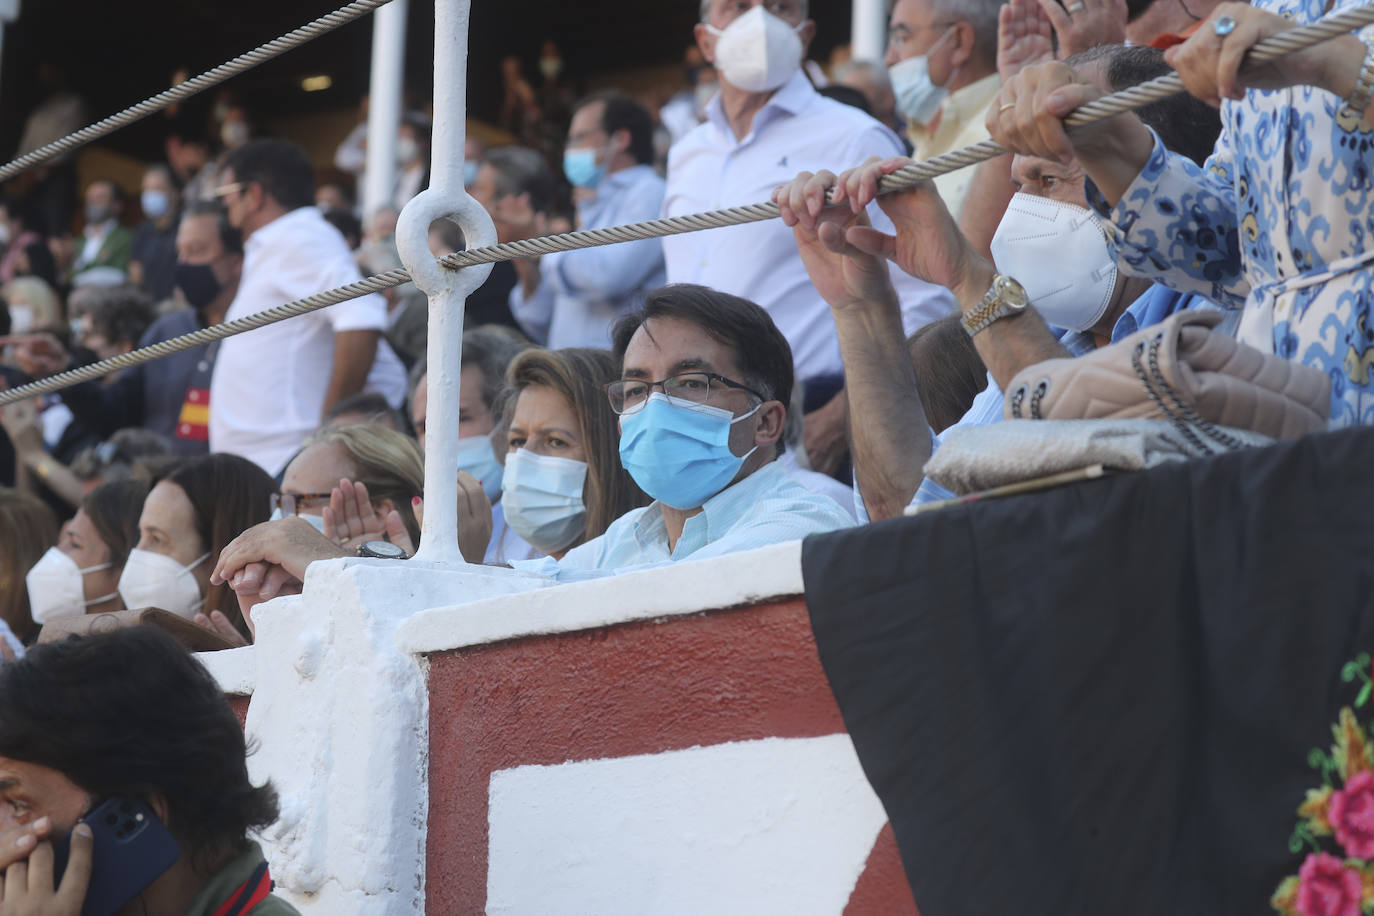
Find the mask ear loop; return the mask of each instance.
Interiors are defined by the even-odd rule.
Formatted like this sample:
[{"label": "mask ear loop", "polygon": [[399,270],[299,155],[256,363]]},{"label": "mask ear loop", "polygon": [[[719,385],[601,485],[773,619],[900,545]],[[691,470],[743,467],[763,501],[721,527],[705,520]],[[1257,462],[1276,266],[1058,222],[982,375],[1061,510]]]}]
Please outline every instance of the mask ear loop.
[{"label": "mask ear loop", "polygon": [[[756,414],[761,408],[765,401],[761,401],[752,409],[744,414],[733,418],[730,422],[731,426]],[[759,446],[756,443],[750,450],[740,457],[741,464],[756,452]]]},{"label": "mask ear loop", "polygon": [[[929,72],[929,63],[930,55],[943,43],[944,39],[956,25],[952,23],[946,27],[946,28],[939,39],[926,51],[924,55],[927,61],[927,75]],[[948,85],[954,82],[962,63],[954,67],[947,77],[945,85],[937,87],[947,90]]]}]

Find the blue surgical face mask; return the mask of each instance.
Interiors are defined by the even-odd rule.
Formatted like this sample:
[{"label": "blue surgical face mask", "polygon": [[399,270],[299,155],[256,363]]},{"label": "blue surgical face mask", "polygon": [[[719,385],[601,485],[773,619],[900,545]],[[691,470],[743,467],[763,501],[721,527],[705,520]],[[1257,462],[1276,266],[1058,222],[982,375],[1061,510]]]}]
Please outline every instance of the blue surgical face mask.
[{"label": "blue surgical face mask", "polygon": [[140,203],[145,216],[152,219],[159,219],[167,214],[169,209],[169,199],[166,192],[158,190],[144,190],[141,194]]},{"label": "blue surgical face mask", "polygon": [[502,490],[503,469],[495,454],[489,436],[483,435],[459,438],[456,443],[457,462],[459,470],[467,472],[479,480],[488,498],[495,502],[501,494]]},{"label": "blue surgical face mask", "polygon": [[682,510],[695,509],[730,484],[754,449],[742,456],[735,456],[728,445],[732,426],[757,412],[762,405],[736,418],[729,410],[674,400],[654,391],[639,410],[621,415],[621,437],[619,449],[622,464],[644,492],[665,505]]},{"label": "blue surgical face mask", "polygon": [[948,28],[925,54],[902,60],[888,69],[898,111],[910,121],[923,126],[928,125],[939,111],[949,93],[947,88],[934,85],[929,73],[929,54],[942,44],[949,32]]},{"label": "blue surgical face mask", "polygon": [[464,159],[464,187],[470,187],[475,184],[480,167],[480,160]]},{"label": "blue surgical face mask", "polygon": [[595,189],[604,177],[605,168],[596,162],[596,150],[586,148],[564,150],[564,173],[573,187]]},{"label": "blue surgical face mask", "polygon": [[513,531],[537,549],[550,554],[568,547],[585,531],[586,511],[583,497],[587,468],[586,462],[536,454],[522,448],[507,456],[502,483],[502,502],[506,522]]}]

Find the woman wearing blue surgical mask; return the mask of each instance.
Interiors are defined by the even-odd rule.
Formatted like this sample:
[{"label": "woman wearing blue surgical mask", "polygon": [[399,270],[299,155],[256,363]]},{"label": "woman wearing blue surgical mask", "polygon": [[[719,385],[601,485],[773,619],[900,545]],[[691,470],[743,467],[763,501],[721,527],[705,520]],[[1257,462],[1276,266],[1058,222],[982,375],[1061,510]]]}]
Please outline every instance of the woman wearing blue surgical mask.
[{"label": "woman wearing blue surgical mask", "polygon": [[613,521],[630,510],[650,502],[619,463],[617,418],[604,397],[604,386],[619,377],[619,368],[608,350],[569,348],[560,350],[528,350],[515,359],[508,370],[507,381],[514,390],[507,443],[502,501],[508,525],[535,548],[557,559],[576,546],[602,534]]},{"label": "woman wearing blue surgical mask", "polygon": [[225,546],[247,528],[267,520],[276,483],[265,471],[246,459],[230,454],[214,454],[189,460],[155,483],[144,502],[139,521],[139,541],[128,557],[118,582],[118,592],[129,609],[157,607],[190,619],[199,614],[218,614],[245,639],[248,634],[234,592],[223,586],[209,586],[214,559]]},{"label": "woman wearing blue surgical mask", "polygon": [[[506,525],[501,497],[506,438],[504,428],[498,430],[499,401],[504,402],[506,370],[513,359],[531,345],[516,333],[505,326],[485,325],[464,331],[460,376],[458,438],[451,446],[457,453],[459,472],[459,520],[467,519],[472,511],[480,511],[482,499],[474,490],[479,487],[489,505],[490,532],[460,524],[460,548],[469,562],[503,566],[512,560],[526,559],[539,555]],[[423,357],[413,370],[410,403],[411,418],[422,451],[426,444],[428,385],[427,365]]]},{"label": "woman wearing blue surgical mask", "polygon": [[40,626],[58,618],[122,610],[124,606],[117,589],[119,579],[131,550],[139,538],[138,521],[148,490],[146,482],[129,479],[102,484],[87,494],[75,516],[62,526],[60,539],[28,572],[25,578],[32,617]]}]

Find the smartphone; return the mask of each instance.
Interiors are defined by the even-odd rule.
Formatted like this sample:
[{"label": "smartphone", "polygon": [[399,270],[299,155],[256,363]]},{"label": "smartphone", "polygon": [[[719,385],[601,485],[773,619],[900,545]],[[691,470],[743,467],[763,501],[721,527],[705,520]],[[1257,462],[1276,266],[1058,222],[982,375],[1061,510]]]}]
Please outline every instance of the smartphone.
[{"label": "smartphone", "polygon": [[[142,801],[126,798],[111,798],[101,802],[78,821],[88,825],[93,833],[92,873],[81,912],[82,916],[111,916],[151,884],[176,862],[180,854],[179,845],[149,806]],[[69,857],[70,836],[64,836],[54,842],[54,882],[59,884]]]}]

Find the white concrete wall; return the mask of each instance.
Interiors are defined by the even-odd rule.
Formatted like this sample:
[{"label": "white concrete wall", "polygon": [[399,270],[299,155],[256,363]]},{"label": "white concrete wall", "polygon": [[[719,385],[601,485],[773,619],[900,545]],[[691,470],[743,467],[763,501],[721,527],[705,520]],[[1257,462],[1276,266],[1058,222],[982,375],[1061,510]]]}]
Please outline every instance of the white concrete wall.
[{"label": "white concrete wall", "polygon": [[[746,605],[802,593],[799,541],[699,563],[689,563],[552,588],[547,580],[483,566],[451,571],[415,561],[336,560],[310,566],[303,595],[277,599],[255,608],[256,646],[199,656],[229,694],[252,694],[246,729],[257,750],[250,758],[250,772],[257,783],[270,779],[282,798],[282,819],[262,838],[279,891],[305,914],[393,916],[423,912],[428,733],[424,654],[538,634],[564,632]],[[604,786],[612,776],[646,787],[688,766],[723,773],[748,770],[753,813],[745,820],[763,831],[736,850],[741,862],[774,863],[804,837],[836,861],[804,886],[847,897],[882,820],[845,736],[718,747],[643,760],[609,761],[547,774],[523,766],[492,780],[493,802],[500,805],[499,837],[509,837],[539,803],[540,784]],[[702,812],[682,786],[651,811],[638,788],[614,802],[622,812],[640,811],[645,818],[621,825],[644,842],[660,844],[669,820],[693,816],[701,829],[744,835],[753,830],[723,808]],[[576,874],[548,874],[521,890],[510,883],[511,865],[532,853],[529,845],[493,839],[493,878],[505,912],[576,912],[553,903]],[[551,798],[561,837],[584,831],[610,856],[608,822]],[[667,870],[682,848],[665,841],[649,858]],[[837,806],[851,812],[843,831],[831,834]],[[686,880],[682,863],[662,873],[664,882]],[[713,869],[722,852],[716,848],[698,867]],[[634,907],[586,912],[644,913]],[[826,797],[826,785],[844,787],[840,795]],[[727,807],[739,815],[747,809],[732,801]]]}]

